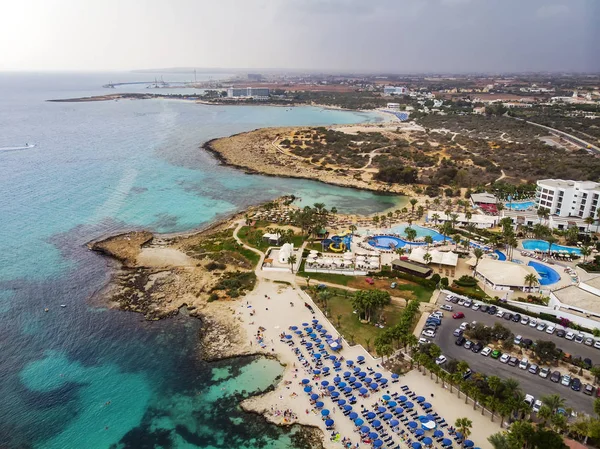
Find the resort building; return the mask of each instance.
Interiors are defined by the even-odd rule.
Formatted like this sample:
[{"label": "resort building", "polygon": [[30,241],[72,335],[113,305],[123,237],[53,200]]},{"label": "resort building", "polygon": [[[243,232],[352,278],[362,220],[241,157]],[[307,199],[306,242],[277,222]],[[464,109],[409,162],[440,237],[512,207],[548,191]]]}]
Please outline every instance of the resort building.
[{"label": "resort building", "polygon": [[503,291],[518,290],[526,291],[530,288],[525,281],[525,277],[530,274],[534,274],[539,279],[540,277],[537,271],[532,267],[527,265],[514,263],[506,261],[501,261],[488,258],[484,258],[480,260],[475,269],[475,276],[483,281],[485,285],[495,290]]},{"label": "resort building", "polygon": [[231,87],[227,89],[227,98],[245,98],[264,99],[268,99],[271,91],[267,88],[246,87],[244,88]]},{"label": "resort building", "polygon": [[384,95],[405,95],[409,94],[409,92],[408,88],[403,86],[399,87],[393,86],[385,86],[384,89]]},{"label": "resort building", "polygon": [[[581,282],[577,285],[572,285],[550,292],[550,299],[548,307],[560,313],[561,316],[569,312],[574,312],[577,314],[583,314],[587,317],[593,317],[598,320],[600,319],[600,276]],[[594,327],[598,327],[600,323],[596,323]]]},{"label": "resort building", "polygon": [[[585,218],[573,217],[563,217],[551,215],[547,220],[542,219],[538,216],[536,211],[521,211],[504,209],[501,214],[502,218],[506,217],[511,218],[514,225],[529,226],[533,226],[538,223],[544,222],[542,223],[553,229],[564,230],[573,227],[577,227],[580,232],[585,232],[588,230],[588,225],[585,221]],[[589,227],[589,231],[600,232],[600,223],[597,222]]]},{"label": "resort building", "polygon": [[590,215],[595,216],[600,196],[600,184],[592,181],[578,181],[551,179],[546,179],[537,181],[536,206],[546,208],[550,210],[550,214],[559,217],[576,217],[584,219]]},{"label": "resort building", "polygon": [[404,272],[412,275],[420,277],[425,278],[432,274],[433,271],[430,267],[421,265],[398,259],[391,262],[393,270]]},{"label": "resort building", "polygon": [[398,103],[387,103],[386,109],[393,111],[399,111],[400,109],[400,104]]},{"label": "resort building", "polygon": [[[418,263],[428,265],[432,264],[447,267],[456,268],[458,261],[458,254],[454,252],[448,251],[443,252],[436,249],[432,249],[428,251],[426,247],[420,246],[412,249],[408,257],[409,260]],[[424,255],[428,253],[431,257],[431,261],[427,262]]]},{"label": "resort building", "polygon": [[[473,224],[478,228],[492,228],[497,225],[499,218],[498,216],[488,215],[474,214],[467,220],[465,213],[457,213],[454,222],[460,226],[465,226],[469,224]],[[453,214],[446,215],[443,211],[429,210],[427,213],[427,222],[442,223],[448,221],[452,221],[453,217]]]}]

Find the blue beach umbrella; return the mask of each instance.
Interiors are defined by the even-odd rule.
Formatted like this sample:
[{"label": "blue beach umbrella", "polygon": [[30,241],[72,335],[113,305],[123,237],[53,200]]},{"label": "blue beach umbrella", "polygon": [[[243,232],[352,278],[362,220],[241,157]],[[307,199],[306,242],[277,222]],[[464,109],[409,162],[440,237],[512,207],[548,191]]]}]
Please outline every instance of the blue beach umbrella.
[{"label": "blue beach umbrella", "polygon": [[425,437],[422,441],[423,444],[427,445],[431,445],[433,442],[433,440],[429,437]]},{"label": "blue beach umbrella", "polygon": [[316,376],[317,375],[321,374],[321,370],[319,369],[314,369],[313,372]]},{"label": "blue beach umbrella", "polygon": [[352,420],[356,420],[358,418],[358,414],[356,412],[352,412],[349,414],[349,418]]},{"label": "blue beach umbrella", "polygon": [[343,389],[345,393],[349,393],[353,390],[352,389],[351,387],[344,387],[344,389]]},{"label": "blue beach umbrella", "polygon": [[370,430],[371,429],[367,426],[362,426],[360,429],[361,433],[368,433]]},{"label": "blue beach umbrella", "polygon": [[326,334],[325,337],[327,339],[331,339],[334,337],[330,334]]},{"label": "blue beach umbrella", "polygon": [[313,400],[313,401],[318,399],[319,397],[319,395],[315,393],[314,393],[310,395],[310,399]]},{"label": "blue beach umbrella", "polygon": [[356,382],[353,384],[354,388],[360,388],[364,385],[360,382]]},{"label": "blue beach umbrella", "polygon": [[[321,329],[323,326],[320,324],[318,324],[314,327],[317,329]],[[314,322],[313,320],[313,323],[317,323],[316,319]]]},{"label": "blue beach umbrella", "polygon": [[406,402],[408,398],[406,398],[408,397],[403,395],[398,398],[398,401],[402,403]]},{"label": "blue beach umbrella", "polygon": [[331,393],[331,397],[334,398],[340,397],[339,396],[339,392],[335,391]]},{"label": "blue beach umbrella", "polygon": [[341,399],[338,401],[338,405],[343,406],[345,403],[346,405],[346,401],[345,399]]},{"label": "blue beach umbrella", "polygon": [[311,347],[312,349],[313,344],[310,342],[306,342],[308,343],[305,343],[306,348],[310,349]]},{"label": "blue beach umbrella", "polygon": [[422,407],[425,409],[430,409],[432,407],[430,403],[426,402],[422,404]]},{"label": "blue beach umbrella", "polygon": [[368,391],[367,389],[363,387],[364,388],[360,388],[359,391],[359,392],[361,395],[365,395]]},{"label": "blue beach umbrella", "polygon": [[375,432],[370,432],[369,434],[369,438],[371,439],[375,439],[378,438],[378,434]]},{"label": "blue beach umbrella", "polygon": [[395,419],[392,419],[389,423],[389,424],[391,427],[395,427],[399,425],[399,421]]},{"label": "blue beach umbrella", "polygon": [[327,387],[328,392],[329,391],[333,391],[335,390],[335,386],[331,386],[331,385]]},{"label": "blue beach umbrella", "polygon": [[308,327],[309,325],[309,323],[302,323],[303,328],[304,327]]},{"label": "blue beach umbrella", "polygon": [[347,360],[346,363],[347,366],[351,366],[355,363],[351,360]]},{"label": "blue beach umbrella", "polygon": [[389,401],[388,404],[389,407],[392,408],[397,406],[397,405],[396,401]]},{"label": "blue beach umbrella", "polygon": [[350,376],[347,380],[348,382],[353,383],[357,380],[356,377],[352,376]]},{"label": "blue beach umbrella", "polygon": [[440,430],[435,430],[433,434],[434,437],[436,438],[440,438],[444,436],[444,432]]},{"label": "blue beach umbrella", "polygon": [[399,375],[395,373],[394,373],[391,375],[392,379],[398,379],[399,377]]},{"label": "blue beach umbrella", "polygon": [[396,407],[394,410],[396,414],[403,414],[404,410],[402,407]]},{"label": "blue beach umbrella", "polygon": [[286,337],[284,338],[288,339],[292,339],[293,338],[292,335],[288,334],[284,336]]},{"label": "blue beach umbrella", "polygon": [[462,440],[463,438],[463,436],[461,432],[456,432],[455,434],[458,438]]},{"label": "blue beach umbrella", "polygon": [[351,376],[351,373],[349,371],[345,371],[343,374],[343,378],[344,377],[346,378]]},{"label": "blue beach umbrella", "polygon": [[369,377],[365,377],[363,380],[364,382],[368,384],[372,383],[373,379],[372,379]]},{"label": "blue beach umbrella", "polygon": [[369,419],[374,419],[376,415],[374,415],[376,414],[372,412],[368,412],[367,417]]},{"label": "blue beach umbrella", "polygon": [[305,378],[306,379],[302,379],[301,383],[305,385],[311,382],[310,381],[310,380]]},{"label": "blue beach umbrella", "polygon": [[465,445],[463,446],[469,448],[474,446],[474,442],[470,440],[465,440],[463,444]]},{"label": "blue beach umbrella", "polygon": [[334,425],[334,420],[331,419],[327,419],[325,422],[326,427],[330,427]]},{"label": "blue beach umbrella", "polygon": [[323,369],[322,369],[324,373],[326,373],[330,371],[330,368],[328,367],[323,367]]},{"label": "blue beach umbrella", "polygon": [[310,333],[309,336],[309,337],[314,339],[315,338],[318,336],[314,333]]},{"label": "blue beach umbrella", "polygon": [[312,387],[311,386],[307,386],[305,387],[304,388],[304,392],[309,393],[312,391]]},{"label": "blue beach umbrella", "polygon": [[392,398],[390,396],[386,394],[387,395],[383,395],[382,398],[384,401],[388,401]]},{"label": "blue beach umbrella", "polygon": [[374,377],[377,379],[381,378],[382,376],[382,374],[380,373],[375,373]]},{"label": "blue beach umbrella", "polygon": [[315,359],[319,359],[321,358],[321,354],[320,353],[317,353],[313,354],[313,355]]},{"label": "blue beach umbrella", "polygon": [[422,396],[418,396],[417,395],[416,400],[419,403],[423,403],[425,400],[426,399]]},{"label": "blue beach umbrella", "polygon": [[410,409],[414,408],[414,404],[411,402],[406,402],[405,405],[406,408]]},{"label": "blue beach umbrella", "polygon": [[378,388],[378,385],[375,383],[371,383],[370,386],[370,388],[374,390]]},{"label": "blue beach umbrella", "polygon": [[341,362],[336,361],[334,364],[334,368],[339,368],[341,366]]},{"label": "blue beach umbrella", "polygon": [[424,434],[424,430],[422,429],[418,429],[415,431],[415,435],[418,436],[423,436]]},{"label": "blue beach umbrella", "polygon": [[444,440],[443,438],[442,445],[445,446],[450,446],[452,445],[452,441],[449,439],[445,438]]},{"label": "blue beach umbrella", "polygon": [[357,358],[358,361],[364,361],[365,359],[365,357],[361,355],[360,354]]},{"label": "blue beach umbrella", "polygon": [[354,424],[357,426],[362,426],[364,424],[364,420],[360,418],[356,418],[354,421]]},{"label": "blue beach umbrella", "polygon": [[313,319],[311,322],[314,324],[318,323],[318,320],[317,319]]},{"label": "blue beach umbrella", "polygon": [[[315,343],[321,343],[322,341],[321,339],[317,338],[313,341],[315,341]],[[324,346],[325,345],[320,345],[318,346],[322,349]]]},{"label": "blue beach umbrella", "polygon": [[373,442],[373,446],[377,448],[382,446],[383,445],[383,441],[379,439],[378,439]]},{"label": "blue beach umbrella", "polygon": [[318,401],[317,403],[316,401],[315,407],[320,409],[321,408],[324,406],[324,402],[320,401]]},{"label": "blue beach umbrella", "polygon": [[328,386],[329,384],[330,383],[326,380],[323,380],[321,383],[322,386]]},{"label": "blue beach umbrella", "polygon": [[361,372],[358,373],[358,377],[363,378],[363,379],[367,376],[366,372],[361,371]]},{"label": "blue beach umbrella", "polygon": [[411,429],[415,429],[419,426],[418,425],[415,421],[411,421],[407,423],[408,427],[413,428]]},{"label": "blue beach umbrella", "polygon": [[381,422],[379,420],[375,420],[372,422],[372,426],[375,428],[377,428],[381,426]]},{"label": "blue beach umbrella", "polygon": [[324,416],[328,416],[330,414],[330,410],[328,409],[324,409],[321,411],[321,415]]},{"label": "blue beach umbrella", "polygon": [[[343,408],[345,409],[343,410],[348,412],[352,410],[352,406],[350,405],[345,405]],[[338,402],[338,403],[342,401],[341,400],[339,401]]]},{"label": "blue beach umbrella", "polygon": [[347,386],[347,383],[345,382],[341,382],[337,385],[341,388],[343,388]]},{"label": "blue beach umbrella", "polygon": [[294,331],[297,335],[302,335],[302,331],[298,330]]},{"label": "blue beach umbrella", "polygon": [[387,384],[388,380],[384,378],[380,379],[379,382],[383,385]]},{"label": "blue beach umbrella", "polygon": [[339,376],[335,376],[337,377],[334,377],[333,382],[337,384],[340,383],[341,379]]},{"label": "blue beach umbrella", "polygon": [[292,326],[291,325],[290,330],[294,331],[298,329],[298,327],[296,326]]},{"label": "blue beach umbrella", "polygon": [[385,421],[389,421],[392,417],[392,414],[390,413],[384,413],[386,414],[382,414],[384,415],[382,416]]},{"label": "blue beach umbrella", "polygon": [[422,446],[420,442],[413,442],[411,446],[412,446],[413,449],[421,449]]},{"label": "blue beach umbrella", "polygon": [[330,360],[334,361],[338,358],[334,355],[330,355],[329,358]]},{"label": "blue beach umbrella", "polygon": [[431,421],[435,421],[435,417],[430,414],[427,414],[426,417],[428,419]]},{"label": "blue beach umbrella", "polygon": [[381,406],[379,407],[378,407],[377,411],[380,413],[384,413],[386,410],[386,408]]},{"label": "blue beach umbrella", "polygon": [[355,367],[353,370],[354,373],[357,374],[361,372],[361,368],[359,367]]}]

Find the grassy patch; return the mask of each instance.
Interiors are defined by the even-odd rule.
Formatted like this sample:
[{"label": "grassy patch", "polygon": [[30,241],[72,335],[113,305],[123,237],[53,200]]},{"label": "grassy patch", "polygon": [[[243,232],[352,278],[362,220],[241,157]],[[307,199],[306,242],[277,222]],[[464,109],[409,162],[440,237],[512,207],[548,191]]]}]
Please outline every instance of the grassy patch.
[{"label": "grassy patch", "polygon": [[[262,236],[266,233],[266,227],[261,224],[255,227],[243,226],[238,232],[238,236],[243,243],[264,252],[272,245],[268,242],[263,240]],[[302,235],[292,235],[289,242],[293,243],[295,248],[299,248],[303,244],[304,238]],[[275,230],[279,230],[281,234],[285,234],[285,230],[274,227]]]},{"label": "grassy patch", "polygon": [[190,256],[198,258],[209,258],[218,263],[238,265],[242,268],[250,268],[255,267],[260,259],[260,256],[252,251],[241,246],[234,238],[232,229],[227,229],[204,237],[200,240],[188,246],[186,249]]},{"label": "grassy patch", "polygon": [[310,277],[311,281],[317,281],[327,282],[339,285],[348,286],[348,283],[355,277],[338,274],[320,273],[308,273],[301,270],[296,275],[303,277]]}]

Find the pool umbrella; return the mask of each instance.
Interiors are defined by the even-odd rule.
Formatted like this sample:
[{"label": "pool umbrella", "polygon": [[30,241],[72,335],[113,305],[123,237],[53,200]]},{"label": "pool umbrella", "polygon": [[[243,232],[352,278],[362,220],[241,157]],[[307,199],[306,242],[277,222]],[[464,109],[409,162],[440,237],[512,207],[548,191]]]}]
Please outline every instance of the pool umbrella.
[{"label": "pool umbrella", "polygon": [[345,382],[341,382],[337,385],[341,388],[343,388],[347,386],[347,383]]},{"label": "pool umbrella", "polygon": [[347,366],[351,366],[355,363],[351,360],[347,360],[346,363]]},{"label": "pool umbrella", "polygon": [[343,374],[343,377],[348,377],[352,374],[348,371],[345,371]]},{"label": "pool umbrella", "polygon": [[431,445],[433,442],[433,440],[429,437],[425,437],[422,441],[423,444],[427,445]]},{"label": "pool umbrella", "polygon": [[341,399],[338,401],[338,405],[343,406],[345,403],[346,405],[346,401],[345,399]]},{"label": "pool umbrella", "polygon": [[383,445],[383,441],[379,439],[378,439],[373,442],[373,446],[377,448],[382,446]]},{"label": "pool umbrella", "polygon": [[436,438],[440,438],[444,436],[444,432],[440,430],[435,430],[433,434],[434,437]]},{"label": "pool umbrella", "polygon": [[405,396],[403,395],[398,398],[398,401],[402,403],[406,402],[408,398]]},{"label": "pool umbrella", "polygon": [[367,417],[368,419],[372,419],[375,418],[376,414],[375,416],[375,413],[371,412],[368,412]]},{"label": "pool umbrella", "polygon": [[428,409],[432,407],[430,403],[426,402],[422,404],[422,406],[424,409]]},{"label": "pool umbrella", "polygon": [[321,382],[321,385],[324,386],[328,386],[329,384],[330,383],[326,380],[325,380]]},{"label": "pool umbrella", "polygon": [[348,412],[352,410],[352,406],[350,405],[345,405],[344,407],[344,411],[348,411]]},{"label": "pool umbrella", "polygon": [[417,436],[421,436],[424,435],[424,430],[422,429],[418,429],[415,431],[415,435]]},{"label": "pool umbrella", "polygon": [[378,434],[375,432],[370,432],[369,434],[369,438],[371,439],[375,439],[378,438]]},{"label": "pool umbrella", "polygon": [[371,429],[367,426],[362,426],[360,429],[361,433],[368,433],[370,430]]},{"label": "pool umbrella", "polygon": [[412,448],[415,449],[421,449],[422,446],[420,442],[413,442],[412,444]]},{"label": "pool umbrella", "polygon": [[316,402],[315,406],[320,409],[321,408],[325,405],[324,404],[322,401],[317,401],[319,402]]},{"label": "pool umbrella", "polygon": [[399,421],[395,419],[392,419],[389,423],[389,424],[391,427],[395,427],[399,425]]},{"label": "pool umbrella", "polygon": [[392,417],[392,414],[388,413],[384,413],[383,416],[382,416],[385,421],[389,421]]},{"label": "pool umbrella", "polygon": [[365,395],[368,391],[367,389],[363,387],[364,388],[360,388],[359,392],[361,395]]},{"label": "pool umbrella", "polygon": [[327,389],[329,391],[334,391],[335,389],[335,387],[333,386],[328,386]]},{"label": "pool umbrella", "polygon": [[382,398],[384,401],[388,401],[392,398],[390,396],[386,394],[387,395],[383,395]]},{"label": "pool umbrella", "polygon": [[394,401],[389,401],[388,404],[389,407],[392,408],[397,406],[397,403]]},{"label": "pool umbrella", "polygon": [[378,385],[375,383],[371,383],[370,386],[370,388],[374,390],[378,388]]},{"label": "pool umbrella", "polygon": [[291,325],[290,330],[294,331],[298,329],[298,327],[296,326],[292,326]]},{"label": "pool umbrella", "polygon": [[445,438],[444,440],[443,438],[442,445],[445,446],[450,446],[452,445],[452,441],[449,439]]},{"label": "pool umbrella", "polygon": [[308,379],[302,379],[301,383],[305,385],[311,382],[310,381],[309,379]]},{"label": "pool umbrella", "polygon": [[354,421],[354,424],[357,426],[362,426],[364,422],[364,420],[360,418],[356,418]]},{"label": "pool umbrella", "polygon": [[422,396],[418,396],[417,395],[416,400],[419,403],[423,403],[425,400],[426,399]]},{"label": "pool umbrella", "polygon": [[364,361],[365,359],[365,357],[361,355],[360,354],[357,358],[358,361]]},{"label": "pool umbrella", "polygon": [[336,391],[335,391],[331,393],[331,397],[334,398],[335,398],[339,397],[339,393]]},{"label": "pool umbrella", "polygon": [[338,384],[341,380],[342,379],[338,376],[336,376],[336,378],[335,376],[333,380],[334,382],[334,383]]},{"label": "pool umbrella", "polygon": [[304,388],[304,392],[309,393],[312,391],[312,387],[311,386],[307,386],[305,387]]},{"label": "pool umbrella", "polygon": [[396,414],[403,414],[404,410],[402,407],[396,407],[394,410]]},{"label": "pool umbrella", "polygon": [[466,447],[469,448],[474,446],[474,442],[470,440],[465,440],[463,444],[465,448]]},{"label": "pool umbrella", "polygon": [[326,427],[330,427],[334,425],[334,420],[331,419],[327,419],[325,422]]},{"label": "pool umbrella", "polygon": [[418,427],[418,425],[415,421],[411,421],[407,424],[410,428],[414,429]]},{"label": "pool umbrella", "polygon": [[411,402],[406,402],[405,407],[409,409],[410,409],[414,408],[414,404]]},{"label": "pool umbrella", "polygon": [[349,418],[352,420],[356,420],[358,418],[358,414],[356,412],[352,412],[349,414]]},{"label": "pool umbrella", "polygon": [[331,413],[330,412],[328,409],[323,409],[321,412],[321,415],[323,416],[327,416]]}]

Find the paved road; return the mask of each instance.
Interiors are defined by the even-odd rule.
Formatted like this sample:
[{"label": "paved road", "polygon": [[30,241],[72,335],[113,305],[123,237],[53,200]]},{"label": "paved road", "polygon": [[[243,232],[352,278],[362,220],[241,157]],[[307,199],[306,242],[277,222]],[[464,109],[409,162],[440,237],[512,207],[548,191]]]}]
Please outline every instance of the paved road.
[{"label": "paved road", "polygon": [[[571,407],[575,410],[593,414],[593,398],[580,392],[576,392],[558,383],[551,382],[549,378],[545,379],[521,369],[504,364],[497,360],[477,354],[460,346],[455,345],[455,338],[453,333],[463,320],[453,320],[449,312],[445,312],[445,318],[442,325],[433,341],[442,349],[442,353],[451,359],[465,360],[474,371],[490,375],[496,375],[502,378],[513,378],[519,381],[522,391],[527,394],[532,394],[536,399],[542,396],[555,393],[566,399],[567,406]],[[468,311],[463,307],[453,305],[455,310],[465,311],[466,321],[470,322],[474,320],[491,326],[497,320],[506,326],[511,328],[515,334],[517,329],[522,330],[525,338],[539,337],[542,333],[526,326],[511,322],[512,326],[505,320],[476,311]],[[597,352],[597,359],[600,350],[591,349]],[[582,347],[577,343],[568,342]],[[557,340],[568,341],[554,337]],[[544,333],[544,336],[553,337],[549,335]]]}]

